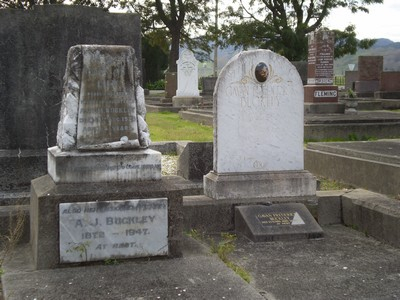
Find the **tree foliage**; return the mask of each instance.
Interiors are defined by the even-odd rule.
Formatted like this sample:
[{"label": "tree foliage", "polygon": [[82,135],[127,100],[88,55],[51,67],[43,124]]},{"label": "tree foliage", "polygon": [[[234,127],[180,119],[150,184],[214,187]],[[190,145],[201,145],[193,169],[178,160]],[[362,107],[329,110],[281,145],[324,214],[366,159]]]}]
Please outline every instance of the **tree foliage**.
[{"label": "tree foliage", "polygon": [[210,51],[206,37],[199,39],[192,38],[197,35],[203,30],[206,31],[209,21],[209,15],[210,9],[207,0],[129,0],[126,2],[119,2],[123,7],[128,9],[132,12],[138,13],[141,17],[142,23],[142,33],[150,42],[152,46],[160,46],[164,51],[169,52],[169,58],[168,63],[170,72],[176,72],[176,61],[179,57],[179,47],[184,45],[190,49],[194,49],[198,48],[206,51]]},{"label": "tree foliage", "polygon": [[0,9],[2,8],[23,9],[32,9],[34,5],[40,5],[57,4],[61,4],[65,1],[63,0],[0,0]]},{"label": "tree foliage", "polygon": [[[304,60],[307,56],[307,34],[321,28],[324,19],[331,13],[332,9],[340,7],[349,8],[353,13],[360,12],[368,12],[368,5],[376,3],[383,3],[383,0],[250,0],[246,6],[242,0],[233,0],[239,3],[239,9],[229,7],[226,16],[231,16],[231,21],[223,27],[223,33],[226,43],[245,47],[243,48],[253,47],[268,48],[287,57],[289,60]],[[366,46],[371,45],[372,41],[368,40],[357,42],[355,38],[354,26],[349,26],[343,31],[335,31],[337,39],[341,41],[337,44],[341,47],[338,53],[341,56],[350,52],[356,51],[357,46]],[[350,42],[346,46],[342,42]]]}]

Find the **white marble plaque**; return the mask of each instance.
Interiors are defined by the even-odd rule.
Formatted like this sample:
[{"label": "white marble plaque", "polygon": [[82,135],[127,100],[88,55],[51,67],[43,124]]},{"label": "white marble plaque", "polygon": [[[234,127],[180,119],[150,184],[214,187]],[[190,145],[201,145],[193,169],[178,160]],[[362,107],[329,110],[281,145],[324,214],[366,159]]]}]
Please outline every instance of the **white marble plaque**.
[{"label": "white marble plaque", "polygon": [[214,97],[214,171],[218,173],[245,172],[261,172],[291,170],[303,170],[303,135],[304,93],[302,81],[295,67],[285,58],[268,50],[245,51],[232,58],[222,70],[217,82]]},{"label": "white marble plaque", "polygon": [[179,60],[175,63],[177,63],[178,73],[177,87],[176,96],[179,97],[199,97],[198,82],[198,62],[195,58],[193,52],[185,48],[180,55]]},{"label": "white marble plaque", "polygon": [[129,258],[168,255],[168,198],[158,198],[156,199],[147,199],[95,202],[61,203],[59,207],[60,227],[60,263],[66,263],[95,261],[116,258]]}]

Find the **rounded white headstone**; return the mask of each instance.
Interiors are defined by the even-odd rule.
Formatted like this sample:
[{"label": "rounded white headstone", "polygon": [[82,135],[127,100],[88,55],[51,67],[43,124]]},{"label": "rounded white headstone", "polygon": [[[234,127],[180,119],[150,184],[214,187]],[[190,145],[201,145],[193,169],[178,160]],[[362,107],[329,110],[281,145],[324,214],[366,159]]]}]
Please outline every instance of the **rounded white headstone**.
[{"label": "rounded white headstone", "polygon": [[231,59],[222,70],[217,82],[214,95],[215,122],[214,127],[214,170],[218,173],[241,172],[261,172],[285,170],[304,170],[303,147],[304,91],[301,79],[296,69],[287,59],[268,50],[255,50],[240,53]]}]

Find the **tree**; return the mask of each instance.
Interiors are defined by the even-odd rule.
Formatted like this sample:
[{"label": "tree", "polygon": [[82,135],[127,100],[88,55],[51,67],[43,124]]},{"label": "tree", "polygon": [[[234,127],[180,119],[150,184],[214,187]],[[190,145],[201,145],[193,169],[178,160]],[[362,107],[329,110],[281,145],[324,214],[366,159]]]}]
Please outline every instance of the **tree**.
[{"label": "tree", "polygon": [[191,49],[199,48],[210,52],[207,35],[206,37],[199,39],[192,38],[202,30],[205,30],[208,25],[209,13],[209,9],[207,6],[207,0],[135,0],[128,0],[128,2],[119,2],[122,6],[140,15],[142,19],[142,33],[149,41],[152,46],[157,45],[166,51],[169,51],[168,68],[169,72],[176,72],[177,69],[176,62],[179,58],[179,47],[185,45]]},{"label": "tree", "polygon": [[57,4],[61,4],[65,1],[63,0],[14,0],[0,0],[0,9],[2,8],[23,9],[32,9],[34,5],[40,5]]},{"label": "tree", "polygon": [[[232,7],[228,7],[228,14],[236,18],[223,28],[224,35],[226,43],[238,46],[267,48],[283,55],[290,60],[303,60],[307,58],[307,34],[321,28],[323,20],[327,17],[334,8],[343,7],[348,7],[353,13],[360,12],[368,12],[367,6],[376,3],[383,3],[383,0],[250,0],[248,5],[244,5],[243,0],[233,0],[240,3],[240,7],[236,10]],[[338,44],[341,48],[340,55],[344,55],[346,51],[355,51],[358,46],[364,47],[372,45],[373,40],[364,40],[358,43],[355,38],[354,26],[348,26],[345,31],[335,31],[337,40],[341,40]],[[346,41],[350,43],[346,45],[341,43]]]},{"label": "tree", "polygon": [[355,54],[358,48],[367,49],[374,45],[377,39],[369,39],[357,40],[355,30],[355,25],[349,25],[343,31],[337,30],[333,30],[335,34],[335,53],[334,51],[335,58],[339,58],[347,54]]}]

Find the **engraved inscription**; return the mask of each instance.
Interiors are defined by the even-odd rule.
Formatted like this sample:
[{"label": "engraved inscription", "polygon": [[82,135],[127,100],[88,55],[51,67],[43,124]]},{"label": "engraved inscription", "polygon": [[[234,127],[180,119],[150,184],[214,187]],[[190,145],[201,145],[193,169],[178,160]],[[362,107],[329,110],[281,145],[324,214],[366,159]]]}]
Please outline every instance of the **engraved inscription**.
[{"label": "engraved inscription", "polygon": [[168,233],[167,198],[151,199],[78,203],[60,203],[60,262],[71,262],[92,261],[110,258],[127,257],[139,257],[155,255],[168,255]]},{"label": "engraved inscription", "polygon": [[127,136],[128,140],[134,141],[138,139],[137,116],[134,83],[134,79],[129,69],[128,54],[121,52],[121,55],[117,55],[113,52],[102,51],[93,53],[89,51],[85,51],[83,57],[83,65],[81,87],[81,91],[79,99],[78,124],[77,130],[78,134],[78,143],[77,145],[79,149],[89,149],[93,145],[104,144],[121,141],[121,137]]}]

